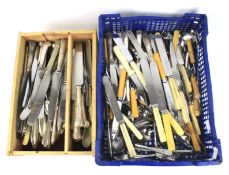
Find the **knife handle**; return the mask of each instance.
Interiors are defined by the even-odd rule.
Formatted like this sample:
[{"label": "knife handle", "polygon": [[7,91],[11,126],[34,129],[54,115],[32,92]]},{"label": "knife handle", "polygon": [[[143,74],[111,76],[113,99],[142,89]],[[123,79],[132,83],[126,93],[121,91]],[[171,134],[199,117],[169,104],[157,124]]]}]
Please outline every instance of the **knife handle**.
[{"label": "knife handle", "polygon": [[123,119],[126,124],[128,127],[133,133],[137,138],[138,140],[142,140],[143,139],[143,135],[141,133],[129,119],[125,116],[123,116]]},{"label": "knife handle", "polygon": [[134,61],[131,61],[130,64],[133,69],[135,72],[140,81],[145,88],[146,86],[146,82],[144,77],[142,73],[139,69],[137,65]]},{"label": "knife handle", "polygon": [[193,124],[197,135],[201,135],[201,132],[199,124],[196,116],[194,111],[194,107],[193,104],[190,104],[189,107],[190,112]]},{"label": "knife handle", "polygon": [[171,126],[174,130],[179,136],[183,136],[184,134],[184,130],[183,129],[180,125],[169,112],[168,114],[170,117],[170,122]]},{"label": "knife handle", "polygon": [[195,64],[195,60],[194,53],[192,45],[192,41],[193,40],[189,39],[185,42],[187,43],[187,47],[189,56],[189,59],[191,64]]},{"label": "knife handle", "polygon": [[200,98],[200,94],[197,82],[196,76],[193,75],[192,74],[190,78],[193,89],[193,94],[194,98],[199,99]]},{"label": "knife handle", "polygon": [[184,95],[183,91],[179,91],[182,103],[181,108],[182,117],[185,124],[189,123],[190,121],[189,113],[188,108],[188,106]]},{"label": "knife handle", "polygon": [[74,127],[73,134],[72,133],[72,138],[76,141],[80,141],[82,138],[81,130],[80,127]]},{"label": "knife handle", "polygon": [[188,130],[190,134],[193,146],[195,151],[198,151],[196,152],[200,151],[201,148],[198,142],[197,137],[194,130],[193,126],[191,122],[190,122],[186,124]]},{"label": "knife handle", "polygon": [[119,46],[114,46],[113,49],[116,56],[126,70],[129,76],[130,76],[135,73],[134,72],[132,69],[131,69],[127,60],[121,51],[118,47]]},{"label": "knife handle", "polygon": [[163,68],[160,57],[159,53],[156,52],[152,55],[154,55],[154,58],[157,64],[162,81],[163,80],[167,79],[166,78],[166,75]]},{"label": "knife handle", "polygon": [[173,42],[172,40],[174,48],[175,51],[175,53],[179,42],[179,38],[180,34],[179,30],[175,30],[173,36]]},{"label": "knife handle", "polygon": [[86,113],[85,105],[84,100],[85,102],[84,98],[84,94],[81,98],[81,105],[82,109],[81,112],[82,110],[82,115],[84,126],[84,128],[88,128],[90,125],[90,123],[87,118]]},{"label": "knife handle", "polygon": [[82,117],[82,113],[81,98],[82,98],[81,95],[81,86],[76,86],[76,95],[75,110],[75,116],[76,114],[75,121],[75,126],[79,127],[83,127],[84,125],[83,119]]},{"label": "knife handle", "polygon": [[185,68],[184,65],[180,65],[179,68],[181,75],[184,81],[186,91],[188,92],[186,93],[191,93],[192,91],[192,86],[188,76]]},{"label": "knife handle", "polygon": [[180,96],[179,94],[177,85],[173,77],[169,77],[168,80],[172,94],[174,101],[176,109],[176,110],[180,110],[181,109],[181,105]]},{"label": "knife handle", "polygon": [[47,70],[50,71],[51,71],[53,67],[56,60],[56,58],[59,52],[60,46],[60,40],[59,40],[55,42],[55,46],[53,50],[50,58],[47,66]]},{"label": "knife handle", "polygon": [[125,84],[126,82],[126,71],[123,67],[120,71],[119,85],[118,88],[118,96],[119,100],[121,98],[123,98]]},{"label": "knife handle", "polygon": [[130,158],[132,158],[136,156],[136,152],[130,137],[126,127],[125,124],[126,123],[121,123],[119,124],[124,140],[126,145]]},{"label": "knife handle", "polygon": [[31,128],[31,126],[27,126],[26,131],[24,137],[22,141],[22,145],[25,145],[23,146],[28,145],[31,131],[32,126]]},{"label": "knife handle", "polygon": [[61,39],[60,49],[59,54],[57,66],[57,70],[61,70],[63,62],[64,62],[66,49],[67,45],[67,40],[65,39]]},{"label": "knife handle", "polygon": [[200,106],[199,99],[194,98],[193,100],[194,110],[195,113],[197,117],[200,116]]},{"label": "knife handle", "polygon": [[138,118],[139,116],[137,102],[136,96],[136,92],[134,88],[131,88],[130,93],[131,105],[131,109],[132,115],[134,118]]},{"label": "knife handle", "polygon": [[172,129],[170,123],[170,117],[169,113],[165,113],[161,115],[163,116],[162,117],[164,126],[165,132],[167,143],[168,150],[173,151],[175,150],[175,144],[172,132]]},{"label": "knife handle", "polygon": [[154,117],[156,124],[159,137],[161,143],[167,142],[166,141],[166,137],[162,122],[161,116],[159,111],[158,107],[154,107],[152,108],[154,116]]}]

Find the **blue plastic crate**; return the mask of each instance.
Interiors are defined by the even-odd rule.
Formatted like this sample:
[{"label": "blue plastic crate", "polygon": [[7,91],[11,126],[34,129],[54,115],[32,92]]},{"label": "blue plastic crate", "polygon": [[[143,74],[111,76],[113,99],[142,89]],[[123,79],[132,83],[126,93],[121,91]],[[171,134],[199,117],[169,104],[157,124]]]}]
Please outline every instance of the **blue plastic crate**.
[{"label": "blue plastic crate", "polygon": [[[120,14],[109,14],[99,16],[99,51],[97,73],[97,127],[96,150],[95,160],[98,165],[107,165],[111,166],[124,165],[137,165],[160,166],[168,166],[205,165],[209,165],[220,164],[222,161],[222,156],[220,140],[217,137],[215,127],[213,105],[212,90],[207,51],[207,44],[206,42],[208,33],[207,20],[206,15],[200,14],[186,14],[180,17],[169,17],[147,16],[121,17]],[[103,39],[106,32],[116,32],[128,30],[141,30],[151,32],[160,32],[173,31],[176,29],[183,31],[188,31],[192,29],[197,32],[197,36],[198,44],[196,48],[196,59],[197,57],[196,65],[200,91],[201,95],[201,101],[202,113],[199,120],[202,133],[201,139],[202,139],[206,147],[206,153],[201,155],[187,154],[181,158],[183,160],[175,161],[156,161],[150,158],[120,161],[108,159],[108,152],[106,131],[104,123],[104,114],[103,112],[105,95],[102,83],[102,76],[105,72],[105,65]],[[211,160],[215,149],[219,151],[215,160]]]}]

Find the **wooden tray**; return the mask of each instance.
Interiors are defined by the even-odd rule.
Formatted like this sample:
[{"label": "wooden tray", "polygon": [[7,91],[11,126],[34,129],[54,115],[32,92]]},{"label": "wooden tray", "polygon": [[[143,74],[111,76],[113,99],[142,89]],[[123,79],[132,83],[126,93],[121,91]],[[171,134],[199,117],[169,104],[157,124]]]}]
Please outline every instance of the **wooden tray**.
[{"label": "wooden tray", "polygon": [[[8,140],[7,155],[66,155],[94,155],[95,151],[96,129],[96,71],[97,49],[97,43],[96,30],[78,30],[76,31],[66,31],[48,32],[26,33],[19,33],[17,50],[15,64],[13,85],[11,101],[11,108],[9,126]],[[65,131],[54,146],[49,149],[45,149],[41,147],[38,147],[38,151],[33,150],[27,146],[23,147],[16,137],[16,122],[17,108],[20,86],[23,70],[25,50],[25,45],[27,40],[40,41],[53,41],[67,37],[68,41],[67,71],[66,99],[65,124]],[[73,43],[76,41],[84,41],[90,39],[92,44],[92,106],[91,110],[92,116],[91,122],[92,132],[92,142],[91,149],[86,151],[80,151],[72,141],[71,136],[70,126],[71,110],[71,95],[72,61],[72,55]]]}]

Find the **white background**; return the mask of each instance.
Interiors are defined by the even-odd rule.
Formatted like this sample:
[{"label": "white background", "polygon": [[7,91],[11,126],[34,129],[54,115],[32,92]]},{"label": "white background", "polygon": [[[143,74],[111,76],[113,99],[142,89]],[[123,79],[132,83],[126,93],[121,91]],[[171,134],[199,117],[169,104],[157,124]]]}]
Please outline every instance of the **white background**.
[{"label": "white background", "polygon": [[[109,0],[89,1],[85,0],[77,1],[71,1],[67,0],[61,1],[49,1],[45,0],[29,1],[22,0],[20,1],[2,0],[0,4],[0,86],[0,174],[7,173],[21,174],[30,173],[34,175],[43,173],[46,174],[101,174],[108,174],[112,175],[123,174],[168,174],[203,174],[207,175],[220,173],[226,174],[228,163],[229,148],[228,139],[229,132],[228,97],[228,52],[229,48],[228,41],[228,14],[229,16],[227,1],[216,1],[174,0],[160,0],[156,1],[132,0]],[[125,15],[141,14],[156,15],[180,14],[187,12],[206,13],[208,17],[208,26],[209,30],[208,41],[208,50],[214,98],[215,119],[218,137],[221,138],[224,162],[220,166],[197,167],[100,167],[95,164],[93,157],[89,156],[30,156],[8,157],[6,155],[7,138],[9,117],[14,65],[18,32],[28,32],[54,30],[85,29],[97,28],[97,23],[99,14],[108,13],[116,13],[120,12]]]}]

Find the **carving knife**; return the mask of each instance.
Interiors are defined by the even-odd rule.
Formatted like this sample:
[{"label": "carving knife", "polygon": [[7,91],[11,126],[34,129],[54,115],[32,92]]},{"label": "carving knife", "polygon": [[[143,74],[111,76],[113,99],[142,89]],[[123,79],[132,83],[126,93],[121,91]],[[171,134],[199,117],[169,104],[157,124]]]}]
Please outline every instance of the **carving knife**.
[{"label": "carving knife", "polygon": [[55,46],[52,52],[51,57],[49,61],[45,72],[39,87],[37,91],[36,96],[34,102],[34,103],[32,106],[32,108],[27,121],[28,125],[29,125],[33,126],[36,121],[41,109],[43,104],[44,104],[44,100],[50,83],[51,77],[51,72],[54,64],[56,60],[57,56],[59,52],[60,46],[60,40],[59,40],[55,42]]},{"label": "carving knife", "polygon": [[57,67],[56,71],[53,73],[52,78],[51,88],[50,99],[48,109],[48,120],[53,121],[54,119],[56,108],[58,100],[60,88],[61,86],[61,82],[62,70],[65,56],[67,44],[67,40],[65,39],[61,39],[60,49],[58,58]]},{"label": "carving knife", "polygon": [[51,45],[51,43],[49,42],[45,42],[41,47],[39,58],[39,64],[37,69],[33,86],[31,95],[28,102],[27,106],[24,109],[20,115],[20,119],[23,120],[25,120],[29,115],[31,111],[32,106],[39,86],[41,81],[44,74],[45,69],[44,68],[44,63],[46,55],[48,49]]},{"label": "carving knife", "polygon": [[168,81],[170,86],[174,101],[176,108],[176,110],[180,110],[181,108],[181,101],[180,96],[179,94],[177,85],[174,79],[172,71],[169,60],[165,47],[164,43],[160,34],[161,33],[156,33],[155,35],[155,39],[159,53],[161,60],[162,64],[165,74],[168,78]]},{"label": "carving knife", "polygon": [[111,107],[114,115],[118,123],[122,133],[125,143],[129,153],[129,155],[131,158],[137,155],[132,142],[127,129],[126,126],[126,124],[135,135],[138,139],[142,139],[143,137],[142,135],[137,129],[129,120],[126,116],[122,115],[118,104],[117,101],[114,91],[113,91],[111,83],[107,76],[103,76],[103,84],[105,88],[105,91],[109,101]]},{"label": "carving knife", "polygon": [[144,77],[142,73],[135,62],[134,63],[133,58],[128,49],[125,45],[121,38],[120,37],[116,37],[115,39],[114,37],[114,40],[116,44],[119,48],[131,66],[132,68],[135,72],[142,85],[145,87],[146,85]]}]

